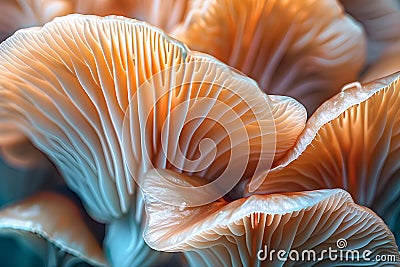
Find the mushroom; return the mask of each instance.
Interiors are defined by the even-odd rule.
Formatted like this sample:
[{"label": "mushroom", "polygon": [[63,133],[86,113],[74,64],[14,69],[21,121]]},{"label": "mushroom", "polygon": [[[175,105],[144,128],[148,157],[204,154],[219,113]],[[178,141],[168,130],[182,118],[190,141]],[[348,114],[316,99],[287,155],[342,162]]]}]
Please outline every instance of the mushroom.
[{"label": "mushroom", "polygon": [[[0,253],[0,259],[2,263],[6,263],[15,266],[70,266],[70,264],[87,263],[97,266],[104,266],[107,264],[102,253],[102,249],[92,233],[88,228],[77,206],[68,198],[60,194],[52,192],[42,192],[36,194],[29,198],[14,204],[0,211],[0,246],[2,249]],[[24,253],[22,257],[15,253]]]},{"label": "mushroom", "polygon": [[400,230],[399,226],[400,212],[399,206],[400,196],[400,167],[399,163],[400,153],[400,84],[400,72],[363,85],[355,84],[348,86],[340,93],[323,104],[308,121],[305,129],[298,139],[295,146],[288,153],[268,174],[263,183],[257,192],[265,194],[281,192],[309,190],[329,188],[342,188],[350,192],[358,204],[370,207],[382,217],[395,234],[396,238],[400,238]]},{"label": "mushroom", "polygon": [[63,16],[74,13],[105,16],[106,15],[117,15],[130,17],[145,21],[162,28],[167,31],[171,31],[177,24],[181,22],[190,9],[192,0],[149,0],[145,1],[139,0],[130,1],[124,0],[99,0],[95,1],[91,0],[2,0],[0,3],[0,42],[2,42],[16,31],[20,29],[43,25],[56,17]]},{"label": "mushroom", "polygon": [[[264,170],[285,153],[294,143],[304,126],[306,115],[304,107],[296,101],[288,97],[269,97],[262,93],[253,81],[210,56],[189,51],[184,45],[169,37],[160,30],[143,22],[117,17],[102,18],[93,16],[72,15],[56,19],[40,29],[21,30],[0,45],[0,123],[11,124],[25,133],[33,143],[49,157],[62,174],[70,188],[81,197],[89,213],[98,220],[109,224],[108,230],[122,221],[130,222],[126,214],[134,214],[137,227],[128,228],[133,236],[141,232],[143,201],[135,181],[141,185],[145,173],[152,168],[167,168],[177,172],[201,177],[208,182],[214,182],[220,186],[219,190],[211,192],[207,201],[212,201],[224,195],[240,182],[247,181],[260,170]],[[262,181],[255,179],[252,185],[256,186]],[[131,239],[132,244],[138,244],[138,240]],[[106,237],[106,240],[119,240]]]},{"label": "mushroom", "polygon": [[[372,261],[379,255],[391,255],[392,261],[400,261],[400,256],[393,235],[381,219],[368,209],[355,204],[348,193],[339,189],[281,194],[255,195],[229,202],[223,199],[200,207],[190,207],[171,205],[163,200],[186,198],[173,188],[165,185],[163,170],[154,170],[149,172],[143,185],[150,194],[145,195],[147,219],[144,237],[147,243],[154,249],[171,252],[184,251],[190,266],[291,266],[302,263],[308,265],[318,264],[335,265],[335,258],[331,257],[329,250],[335,250],[332,255],[342,264],[346,261],[345,265],[365,265]],[[175,176],[184,186],[194,186],[190,179],[180,176]],[[347,250],[359,253],[360,258],[352,260],[341,255],[348,255]],[[201,197],[202,191],[198,189],[198,194],[192,195],[192,198]],[[279,252],[282,258],[277,258],[277,254],[272,255]],[[301,258],[304,252],[311,253]],[[168,174],[174,176],[174,172]]]},{"label": "mushroom", "polygon": [[145,21],[155,26],[159,27],[168,32],[172,31],[175,26],[183,20],[191,8],[191,5],[194,0],[147,0],[146,2],[142,0],[136,0],[132,1],[128,1],[132,7],[129,14],[124,15],[130,17],[140,20]]},{"label": "mushroom", "polygon": [[176,25],[182,21],[191,8],[192,0],[121,0],[117,1],[113,0],[104,0],[98,1],[76,0],[76,5],[75,12],[82,14],[94,14],[103,16],[108,15],[118,15],[132,18],[147,22],[155,26],[159,27],[168,32],[170,32]]},{"label": "mushroom", "polygon": [[363,82],[370,82],[379,78],[387,76],[396,72],[400,69],[400,40],[385,49],[369,68],[366,69],[365,74],[364,72],[361,78]]},{"label": "mushroom", "polygon": [[400,3],[396,0],[384,0],[379,2],[366,0],[341,0],[345,10],[361,23],[365,30],[367,36],[368,52],[367,65],[361,77],[363,82],[369,82],[374,80],[397,72],[400,68],[399,60],[400,58],[400,30],[398,26],[400,23]]},{"label": "mushroom", "polygon": [[[363,0],[341,0],[346,12],[353,16],[356,20],[360,22],[365,30],[367,38],[368,51],[367,64],[372,67],[375,61],[385,53],[386,49],[397,44],[397,47],[400,41],[400,28],[397,26],[400,25],[400,5],[398,0],[383,0],[379,1]],[[386,73],[386,75],[393,74],[391,73]]]},{"label": "mushroom", "polygon": [[58,16],[65,15],[73,12],[72,1],[66,0],[2,0],[0,3],[1,16],[0,17],[0,42],[3,41],[14,33],[18,29],[42,25],[47,22]]},{"label": "mushroom", "polygon": [[25,137],[17,133],[15,135],[11,134],[7,135],[11,138],[0,140],[0,207],[12,202],[28,196],[40,189],[59,182],[55,177],[56,171],[54,167],[48,159],[29,142]]},{"label": "mushroom", "polygon": [[227,64],[240,70],[256,80],[262,89],[269,94],[277,94],[288,95],[297,99],[306,106],[310,115],[322,102],[336,93],[340,87],[349,82],[355,80],[364,63],[366,55],[366,41],[362,28],[349,16],[344,13],[340,4],[335,1],[322,0],[304,1],[272,1],[264,0],[260,1],[244,0],[208,0],[195,2],[191,11],[181,25],[173,32],[173,36],[185,43],[192,49],[213,55]]}]

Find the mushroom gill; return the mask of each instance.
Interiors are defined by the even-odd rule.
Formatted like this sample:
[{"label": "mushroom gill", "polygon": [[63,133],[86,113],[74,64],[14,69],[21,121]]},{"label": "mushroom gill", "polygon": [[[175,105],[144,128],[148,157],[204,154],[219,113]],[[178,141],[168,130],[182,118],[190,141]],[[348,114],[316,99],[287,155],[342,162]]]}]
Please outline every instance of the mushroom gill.
[{"label": "mushroom gill", "polygon": [[400,91],[400,73],[389,76],[363,85],[357,84],[350,85],[337,95],[323,104],[308,121],[306,127],[293,148],[277,166],[269,172],[263,183],[257,192],[265,194],[279,192],[297,191],[330,188],[342,188],[350,192],[358,204],[370,207],[382,217],[399,239],[400,235],[399,221],[400,217],[399,203],[400,199]]},{"label": "mushroom gill", "polygon": [[[191,266],[292,266],[300,264],[311,266],[317,264],[333,266],[373,265],[376,255],[393,255],[395,261],[400,261],[400,256],[393,235],[381,219],[368,209],[355,204],[348,193],[340,189],[324,190],[284,194],[256,195],[236,200],[230,203],[222,199],[213,203],[198,207],[191,207],[171,205],[164,201],[168,198],[181,198],[180,193],[165,185],[165,181],[159,178],[166,174],[161,170],[155,170],[161,172],[161,176],[154,175],[154,171],[149,173],[144,185],[147,190],[153,193],[145,196],[147,216],[144,238],[151,247],[158,250],[172,252],[183,251]],[[343,256],[339,259],[339,255],[345,255],[347,250],[358,251],[360,257],[356,259]],[[193,186],[192,182],[181,176],[176,178],[186,186]],[[335,250],[336,261],[327,254],[330,249]],[[283,258],[277,258],[276,252],[284,250]],[[310,251],[315,254],[304,257],[298,256]],[[202,191],[198,187],[199,193],[192,198],[201,197]],[[369,258],[361,257],[368,250]],[[343,246],[338,242],[346,242],[347,246]],[[297,252],[297,258],[291,251]],[[268,253],[275,250],[275,255]]]},{"label": "mushroom gill", "polygon": [[[128,224],[127,214],[134,216],[138,229],[131,229],[133,236],[141,232],[143,205],[140,191],[135,182],[141,184],[145,173],[151,168],[167,168],[179,173],[201,177],[206,181],[222,181],[220,191],[208,201],[215,200],[230,190],[239,182],[250,178],[261,168],[266,169],[292,146],[304,126],[306,115],[304,107],[292,98],[277,96],[270,98],[259,90],[254,81],[209,56],[189,51],[184,45],[169,37],[160,30],[143,22],[117,17],[103,17],[71,15],[59,18],[39,29],[21,30],[0,45],[0,124],[17,126],[41,150],[52,160],[65,179],[70,188],[81,197],[89,213],[98,220],[110,223],[109,229],[124,219]],[[132,239],[132,244],[140,241]]]},{"label": "mushroom gill", "polygon": [[192,49],[213,55],[227,64],[240,70],[254,79],[259,83],[262,90],[270,94],[288,95],[295,98],[305,105],[310,114],[325,100],[337,92],[340,87],[349,82],[355,80],[364,63],[366,55],[366,41],[362,28],[349,16],[345,14],[340,4],[335,1],[324,0],[298,1],[263,0],[259,1],[247,0],[207,0],[205,1],[195,1],[192,9],[182,24],[173,32],[173,36],[185,43]]},{"label": "mushroom gill", "polygon": [[[72,189],[82,197],[95,217],[103,219],[117,217],[128,210],[131,195],[135,187],[126,166],[124,157],[129,157],[129,168],[137,181],[152,163],[156,167],[173,167],[179,171],[193,171],[201,163],[200,170],[206,171],[201,160],[191,161],[181,158],[189,154],[193,158],[198,156],[197,146],[202,140],[215,138],[216,145],[221,145],[221,158],[225,157],[231,147],[224,147],[230,134],[244,133],[249,140],[234,140],[238,146],[250,141],[249,157],[273,160],[275,148],[275,119],[278,133],[287,125],[294,130],[284,129],[288,134],[277,139],[276,151],[281,155],[280,142],[288,149],[304,126],[305,116],[304,108],[294,100],[286,97],[276,97],[271,100],[259,91],[253,81],[237,73],[209,56],[193,53],[157,29],[142,22],[120,18],[110,17],[103,19],[99,17],[73,15],[58,19],[39,30],[22,30],[1,45],[0,56],[2,79],[0,85],[2,122],[13,123],[22,129],[39,148],[43,150],[62,172]],[[223,168],[223,164],[211,164],[209,168],[216,173]],[[260,151],[263,144],[271,150]],[[237,157],[247,156],[238,151]],[[176,150],[182,144],[184,151]],[[289,109],[291,114],[281,111]]]}]

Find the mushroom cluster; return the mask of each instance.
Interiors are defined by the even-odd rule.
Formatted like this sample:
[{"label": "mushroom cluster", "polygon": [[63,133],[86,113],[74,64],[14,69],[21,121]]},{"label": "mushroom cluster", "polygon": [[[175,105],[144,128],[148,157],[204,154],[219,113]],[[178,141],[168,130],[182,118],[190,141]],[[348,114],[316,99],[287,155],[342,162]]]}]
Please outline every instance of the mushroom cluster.
[{"label": "mushroom cluster", "polygon": [[400,3],[396,0],[358,0],[354,1],[312,0],[152,0],[146,1],[108,0],[94,1],[72,0],[8,0],[0,2],[0,246],[0,266],[315,266],[400,266],[400,63]]}]

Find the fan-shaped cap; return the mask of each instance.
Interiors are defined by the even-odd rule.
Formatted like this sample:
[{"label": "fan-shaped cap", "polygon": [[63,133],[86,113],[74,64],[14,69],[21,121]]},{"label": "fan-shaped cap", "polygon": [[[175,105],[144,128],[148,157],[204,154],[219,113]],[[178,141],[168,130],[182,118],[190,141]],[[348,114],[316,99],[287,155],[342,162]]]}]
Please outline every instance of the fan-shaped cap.
[{"label": "fan-shaped cap", "polygon": [[168,32],[172,31],[176,25],[182,21],[185,17],[191,8],[192,0],[165,0],[161,1],[157,0],[149,0],[145,2],[140,0],[133,0],[135,1],[128,0],[127,2],[132,6],[130,12],[126,16],[134,18],[140,20],[145,21],[155,26],[159,27]]},{"label": "fan-shaped cap", "polygon": [[307,118],[306,111],[303,105],[291,98],[286,96],[270,95],[270,98],[272,102],[272,112],[274,119],[275,128],[277,129],[276,134],[277,145],[275,153],[274,162],[278,162],[285,153],[293,146],[297,139],[297,138],[304,128]]},{"label": "fan-shaped cap", "polygon": [[350,192],[355,199],[357,203],[370,207],[379,214],[398,236],[400,233],[399,222],[400,210],[398,204],[400,200],[400,177],[399,173],[400,143],[400,74],[397,73],[364,85],[355,84],[353,88],[348,88],[322,105],[309,120],[305,129],[294,147],[278,167],[270,171],[258,192],[265,193],[296,191],[329,188],[343,188]]},{"label": "fan-shaped cap", "polygon": [[[98,266],[105,266],[106,262],[103,256],[101,248],[91,232],[87,227],[77,206],[70,200],[62,195],[51,192],[41,192],[27,199],[12,205],[0,211],[0,239],[2,244],[6,241],[14,238],[23,242],[28,250],[31,249],[37,254],[33,259],[48,261],[43,263],[43,265],[58,266],[69,266],[68,264],[76,263],[83,261]],[[0,253],[3,260],[4,258],[3,249]],[[13,258],[8,254],[8,262]]]},{"label": "fan-shaped cap", "polygon": [[[368,53],[367,64],[372,66],[378,58],[382,57],[382,53],[385,53],[386,49],[400,42],[400,4],[398,0],[383,0],[379,1],[363,0],[340,0],[346,11],[362,24],[367,36]],[[386,73],[387,75],[392,73]]]},{"label": "fan-shaped cap", "polygon": [[117,15],[145,21],[155,26],[159,27],[168,32],[170,32],[176,25],[182,21],[191,8],[191,4],[194,0],[145,0],[147,1],[139,0],[120,0],[118,1],[112,0],[90,1],[82,0],[76,0],[76,12],[82,14],[94,14],[103,16],[108,15]]},{"label": "fan-shaped cap", "polygon": [[366,54],[366,42],[361,27],[344,13],[339,3],[335,1],[318,0],[306,1],[275,1],[265,0],[261,1],[243,0],[209,0],[195,2],[192,10],[185,21],[177,29],[173,35],[193,49],[211,54],[231,66],[235,67],[256,80],[264,91],[270,94],[288,95],[297,99],[305,105],[309,113],[313,112],[322,102],[337,92],[341,86],[354,80],[363,65]]},{"label": "fan-shaped cap", "polygon": [[[44,151],[63,174],[69,186],[82,198],[90,213],[100,220],[108,221],[127,212],[137,191],[132,176],[140,183],[143,175],[149,168],[168,168],[213,180],[228,166],[242,172],[244,177],[250,177],[258,166],[267,169],[274,159],[275,149],[280,156],[294,141],[304,126],[305,116],[304,108],[293,99],[276,97],[271,100],[258,89],[254,82],[209,56],[190,52],[180,43],[170,38],[161,31],[142,22],[114,17],[102,18],[91,16],[73,15],[59,18],[40,29],[21,31],[0,45],[0,117],[4,123],[12,123],[22,128],[38,148]],[[275,131],[288,133],[275,138]],[[234,178],[240,181],[241,172],[236,172]],[[235,181],[227,181],[233,186]],[[286,109],[291,112],[280,112]]]},{"label": "fan-shaped cap", "polygon": [[[180,192],[172,191],[167,187],[160,187],[159,180],[150,178],[144,181],[149,190],[154,190],[154,194],[145,196],[148,219],[146,225],[144,236],[147,243],[155,249],[165,251],[185,251],[189,262],[194,266],[282,266],[283,262],[270,254],[262,261],[257,260],[257,256],[265,256],[267,252],[283,250],[286,254],[295,249],[301,256],[306,251],[314,251],[317,258],[289,258],[285,253],[289,265],[300,262],[319,263],[329,264],[330,260],[324,251],[341,249],[348,250],[357,250],[360,254],[360,261],[354,260],[352,264],[368,264],[368,259],[361,257],[365,251],[369,249],[368,256],[372,260],[378,255],[393,255],[396,261],[400,260],[400,256],[392,234],[382,220],[371,211],[355,204],[348,193],[342,190],[325,190],[287,194],[255,195],[228,203],[222,200],[200,207],[183,207],[172,206],[160,201],[153,196],[167,195],[175,198]],[[180,177],[182,183],[191,184]],[[347,246],[342,245],[345,241]],[[332,259],[330,264],[334,264]]]},{"label": "fan-shaped cap", "polygon": [[4,0],[0,2],[0,43],[10,36],[17,30],[30,27],[41,26],[57,17],[73,13],[105,16],[106,15],[119,15],[142,20],[162,28],[167,31],[171,31],[177,24],[181,22],[190,9],[192,0],[146,0],[148,1],[136,0],[132,1],[122,0],[117,1],[113,0],[11,0]]},{"label": "fan-shaped cap", "polygon": [[365,74],[364,72],[361,78],[363,82],[370,82],[377,79],[390,75],[399,71],[400,69],[400,41],[399,41],[384,49],[380,54],[379,58],[376,59],[370,67],[366,69]]},{"label": "fan-shaped cap", "polygon": [[0,42],[1,42],[13,34],[18,29],[42,25],[56,17],[68,14],[73,12],[73,1],[65,0],[2,0],[0,3]]},{"label": "fan-shaped cap", "polygon": [[[230,166],[236,171],[245,171],[244,178],[250,177],[257,165],[265,167],[275,159],[274,150],[281,157],[303,128],[306,115],[304,108],[295,100],[285,97],[275,97],[271,100],[259,90],[253,81],[208,56],[190,52],[183,45],[167,36],[159,30],[144,23],[127,19],[111,17],[104,19],[96,17],[76,15],[58,19],[39,30],[22,30],[0,45],[0,89],[1,101],[0,110],[2,123],[18,125],[53,161],[62,173],[70,187],[80,195],[92,215],[99,219],[112,222],[106,237],[107,243],[113,245],[123,231],[115,233],[113,225],[124,225],[132,237],[140,237],[142,216],[142,200],[131,176],[141,183],[143,174],[151,167],[169,168],[213,180],[226,166],[231,154],[236,158]],[[129,209],[134,211],[137,228],[126,224],[131,221],[122,217]],[[119,252],[109,251],[113,263],[126,263]],[[236,173],[229,185],[234,186],[242,177],[240,172]],[[129,250],[134,251],[134,244],[140,244],[141,240],[131,239]],[[214,150],[208,145],[214,143],[217,147],[217,153],[213,155]],[[285,131],[287,135],[278,134],[276,139],[275,132]],[[202,154],[199,159],[198,146]]]}]

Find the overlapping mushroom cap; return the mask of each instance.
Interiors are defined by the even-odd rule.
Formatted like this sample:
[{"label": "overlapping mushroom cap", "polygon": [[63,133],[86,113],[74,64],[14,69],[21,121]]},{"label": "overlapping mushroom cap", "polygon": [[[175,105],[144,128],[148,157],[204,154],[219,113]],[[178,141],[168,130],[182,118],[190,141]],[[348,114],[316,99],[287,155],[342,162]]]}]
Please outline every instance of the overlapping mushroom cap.
[{"label": "overlapping mushroom cap", "polygon": [[2,0],[0,3],[0,42],[1,42],[11,35],[17,30],[24,28],[35,26],[40,26],[58,16],[61,16],[73,12],[73,1],[65,0]]},{"label": "overlapping mushroom cap", "polygon": [[141,0],[136,0],[134,1],[126,1],[132,6],[131,11],[127,16],[130,17],[148,22],[153,25],[159,27],[168,32],[172,31],[176,25],[182,21],[190,10],[191,9],[193,0],[149,0],[145,3]]},{"label": "overlapping mushroom cap", "polygon": [[384,50],[371,66],[363,74],[361,78],[363,82],[370,82],[377,79],[384,77],[397,72],[400,70],[400,41],[394,43],[390,46],[387,46]]},{"label": "overlapping mushroom cap", "polygon": [[380,215],[391,228],[397,237],[400,233],[399,222],[400,214],[399,204],[400,198],[400,109],[400,75],[397,73],[392,75],[361,86],[356,84],[351,88],[345,90],[322,105],[309,120],[304,131],[293,148],[275,169],[270,171],[258,192],[267,193],[308,190],[339,187],[349,191],[358,203],[370,207]]},{"label": "overlapping mushroom cap", "polygon": [[[13,266],[75,266],[80,263],[89,263],[95,266],[104,266],[107,264],[102,252],[99,242],[85,223],[84,218],[75,203],[74,203],[64,195],[52,192],[42,192],[15,204],[11,205],[0,211],[0,245],[2,252],[0,255],[0,262],[9,264]],[[14,244],[13,250],[10,250],[10,244]],[[22,257],[17,253],[25,253]]]},{"label": "overlapping mushroom cap", "polygon": [[76,7],[76,12],[82,14],[111,15],[118,15],[136,19],[147,22],[164,30],[170,32],[176,25],[182,21],[191,8],[193,0],[102,0],[98,3],[100,1],[74,0],[77,2]]},{"label": "overlapping mushroom cap", "polygon": [[0,43],[17,31],[17,30],[36,26],[42,26],[56,17],[63,16],[74,13],[104,16],[109,15],[118,15],[142,20],[159,27],[167,31],[171,31],[177,24],[181,22],[189,11],[192,1],[188,0],[150,0],[146,1],[140,0],[129,1],[123,0],[2,0],[0,3]]},{"label": "overlapping mushroom cap", "polygon": [[[305,122],[305,109],[290,97],[263,95],[255,82],[211,57],[190,51],[184,45],[145,23],[116,17],[101,18],[76,15],[56,20],[42,28],[21,31],[0,46],[0,140],[12,139],[24,134],[53,161],[73,190],[79,194],[91,215],[108,224],[104,244],[108,259],[116,266],[150,265],[167,255],[153,252],[143,241],[143,199],[135,182],[144,186],[149,215],[146,239],[152,247],[165,251],[186,251],[190,264],[256,264],[255,255],[264,244],[271,248],[322,250],[341,238],[346,238],[355,250],[371,249],[374,257],[385,249],[399,260],[393,237],[382,221],[371,212],[354,204],[346,192],[335,190],[245,197],[244,186],[251,192],[263,183],[258,192],[271,193],[297,190],[299,177],[308,180],[299,190],[341,187],[349,190],[356,200],[377,210],[396,233],[400,232],[396,224],[399,212],[397,133],[398,89],[386,79],[387,88],[349,89],[325,104],[309,122],[306,129],[298,139]],[[366,46],[361,27],[347,16],[336,2],[318,1],[293,2],[289,1],[150,1],[145,5],[139,1],[101,1],[103,5],[74,0],[74,9],[85,13],[130,15],[169,30],[183,19],[190,7],[196,7],[175,34],[194,48],[211,53],[254,77],[267,92],[293,95],[306,104],[310,112],[343,84],[355,78],[363,63]],[[16,217],[4,227],[6,234],[13,225],[28,239],[41,226],[47,229],[37,232],[49,241],[35,237],[32,242],[49,243],[61,260],[59,249],[66,250],[66,265],[71,255],[95,264],[104,264],[100,250],[90,252],[92,240],[61,233],[61,238],[51,238],[52,232],[40,219],[32,209],[36,205],[43,208],[42,215],[47,216],[53,208],[42,201],[48,198],[68,209],[72,206],[57,195],[45,194],[14,206],[33,216],[29,227]],[[38,167],[38,162],[49,164],[48,160],[22,155],[18,141],[16,145],[0,143],[1,162],[10,175],[9,163]],[[47,20],[57,13],[67,12],[72,4],[58,5],[45,10]],[[311,177],[300,167],[312,164],[317,169],[327,167],[331,172],[309,169],[319,178]],[[377,190],[367,197],[361,180],[372,182]],[[49,2],[32,1],[22,11],[30,14],[39,2],[51,7]],[[319,138],[330,145],[334,155],[327,156]],[[386,119],[373,123],[370,113],[374,111]],[[319,163],[306,158],[308,152],[318,154]],[[391,38],[384,34],[370,39],[386,41]],[[381,161],[371,165],[364,163],[375,157]],[[0,177],[7,190],[14,185]],[[199,222],[193,222],[199,213],[206,216]],[[7,218],[12,208],[0,211]],[[342,141],[339,137],[343,131],[350,131]],[[84,224],[80,224],[83,235],[88,237]],[[324,222],[315,225],[315,214]],[[288,232],[293,239],[280,238]],[[383,58],[394,54],[388,49]],[[25,185],[26,172],[20,172]],[[86,245],[76,247],[72,240]],[[353,138],[364,142],[353,145]],[[377,75],[373,69],[366,77]],[[361,150],[363,159],[355,160]],[[370,22],[360,19],[364,27]],[[37,19],[26,15],[27,21]],[[340,174],[341,180],[330,176]],[[341,173],[335,165],[343,167]],[[297,140],[297,145],[287,153]]]},{"label": "overlapping mushroom cap", "polygon": [[[191,52],[180,43],[170,38],[161,31],[142,22],[114,17],[103,18],[88,16],[73,15],[57,19],[40,29],[31,29],[20,31],[0,45],[0,113],[1,123],[16,125],[53,161],[69,185],[82,199],[90,214],[102,221],[118,224],[118,218],[133,210],[139,229],[142,215],[141,197],[133,179],[140,183],[147,170],[154,167],[165,168],[191,175],[202,177],[207,181],[223,181],[221,190],[208,201],[221,197],[242,180],[251,178],[259,166],[268,167],[291,147],[304,126],[305,110],[299,103],[288,97],[275,96],[270,98],[262,93],[254,82],[211,57]],[[217,179],[222,174],[226,179]]]},{"label": "overlapping mushroom cap", "polygon": [[174,33],[177,38],[185,43],[192,49],[208,53],[215,56],[229,65],[235,67],[256,80],[264,91],[270,94],[280,94],[294,97],[304,104],[310,114],[325,100],[335,94],[341,86],[356,79],[358,73],[363,66],[366,55],[366,41],[362,29],[357,23],[344,13],[340,4],[335,1],[291,1],[269,0],[258,1],[246,0],[208,0],[195,2],[192,10],[182,24]]},{"label": "overlapping mushroom cap", "polygon": [[[180,198],[179,193],[164,186],[158,176],[150,173],[144,185],[155,194],[145,196],[148,217],[144,237],[147,243],[155,249],[166,251],[184,251],[191,266],[273,266],[292,265],[302,263],[310,266],[317,263],[332,266],[336,264],[355,265],[375,265],[374,259],[379,255],[393,255],[391,265],[400,260],[400,256],[393,235],[381,219],[368,209],[355,204],[348,193],[342,190],[325,190],[286,194],[256,195],[234,201],[230,203],[222,199],[211,204],[195,208],[170,205],[160,200],[162,195],[166,195],[170,198]],[[339,249],[358,251],[359,258],[348,258],[344,255],[338,263]],[[268,252],[284,250],[284,256],[280,258]],[[192,184],[180,176],[179,180],[187,186]],[[300,258],[304,251],[314,253]],[[335,250],[333,256],[328,256],[328,250]],[[368,249],[368,256],[363,258]],[[291,253],[292,249],[299,254]],[[197,195],[201,198],[202,192]]]},{"label": "overlapping mushroom cap", "polygon": [[361,77],[364,82],[368,82],[394,73],[400,70],[400,28],[397,26],[400,25],[400,2],[397,0],[384,0],[380,1],[360,0],[341,0],[341,2],[348,13],[361,23],[365,31],[367,37],[368,55],[365,70]]},{"label": "overlapping mushroom cap", "polygon": [[361,23],[366,32],[368,48],[368,53],[367,64],[370,65],[374,63],[382,54],[386,49],[394,44],[399,45],[400,39],[400,29],[398,26],[400,23],[400,3],[396,0],[383,0],[379,1],[363,0],[340,0],[346,11],[348,13]]},{"label": "overlapping mushroom cap", "polygon": [[[281,143],[288,149],[302,129],[305,116],[304,108],[292,99],[283,97],[276,97],[271,100],[260,92],[253,82],[210,57],[191,53],[181,44],[169,38],[160,31],[141,22],[115,18],[100,19],[96,17],[69,16],[54,21],[40,30],[21,31],[2,44],[0,56],[2,81],[0,87],[2,120],[8,123],[14,122],[23,129],[33,142],[49,156],[65,176],[70,186],[84,199],[93,215],[102,219],[119,216],[128,210],[131,195],[134,190],[134,183],[125,165],[125,158],[129,156],[129,166],[134,178],[139,179],[150,165],[164,168],[171,164],[177,171],[196,172],[198,161],[185,161],[187,156],[197,157],[196,149],[203,139],[213,140],[221,148],[216,156],[218,165],[213,163],[208,167],[200,166],[199,170],[217,173],[226,166],[225,159],[230,150],[228,136],[240,133],[245,134],[242,140],[234,140],[232,147],[251,144],[248,151],[237,150],[239,157],[248,155],[250,164],[253,159],[257,163],[259,158],[268,163],[274,159],[275,145],[275,128],[284,127],[289,134],[277,138],[278,156],[285,151],[279,147]],[[271,149],[260,150],[263,144]],[[186,151],[176,150],[180,146],[184,147]],[[290,114],[281,112],[290,108]],[[187,123],[193,123],[192,127],[185,127]],[[214,120],[219,120],[221,127]],[[214,174],[207,176],[210,180]]]}]

